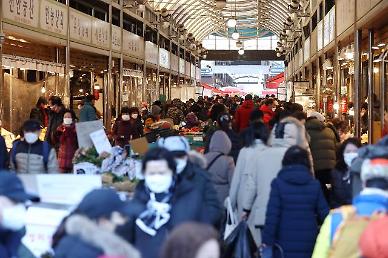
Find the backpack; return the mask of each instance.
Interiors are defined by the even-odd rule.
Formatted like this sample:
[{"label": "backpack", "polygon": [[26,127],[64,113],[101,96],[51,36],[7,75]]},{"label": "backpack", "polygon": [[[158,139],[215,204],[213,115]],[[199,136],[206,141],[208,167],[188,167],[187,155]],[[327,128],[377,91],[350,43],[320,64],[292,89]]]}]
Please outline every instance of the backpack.
[{"label": "backpack", "polygon": [[332,246],[328,258],[357,258],[361,257],[359,247],[359,240],[362,234],[369,224],[370,222],[375,220],[380,217],[378,212],[370,216],[364,216],[358,215],[355,207],[351,205],[347,205],[339,208],[335,210],[332,215],[331,230],[331,236]]},{"label": "backpack", "polygon": [[[44,141],[42,142],[43,146],[43,150],[42,152],[44,165],[46,172],[47,170],[47,166],[49,158],[49,153],[50,155],[51,148],[48,142],[46,141]],[[13,145],[11,151],[11,162],[13,162],[15,169],[17,169],[16,158],[16,149],[18,145],[20,142],[20,140],[17,140],[13,142]]]}]

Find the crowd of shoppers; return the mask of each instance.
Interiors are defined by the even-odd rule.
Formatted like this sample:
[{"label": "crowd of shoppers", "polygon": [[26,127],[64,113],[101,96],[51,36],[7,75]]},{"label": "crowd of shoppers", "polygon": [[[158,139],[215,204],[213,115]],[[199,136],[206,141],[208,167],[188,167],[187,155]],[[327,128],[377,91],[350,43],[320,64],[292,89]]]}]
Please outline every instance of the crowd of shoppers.
[{"label": "crowd of shoppers", "polygon": [[[247,95],[244,100],[238,97],[223,97],[191,99],[185,104],[180,99],[164,103],[157,101],[149,108],[144,104],[140,110],[136,107],[123,107],[110,132],[113,145],[124,147],[132,141],[153,132],[155,123],[167,118],[178,127],[184,126],[188,129],[203,127],[204,154],[192,151],[188,140],[185,136],[174,135],[158,138],[157,144],[143,156],[141,175],[131,199],[123,202],[115,191],[110,189],[97,189],[87,194],[75,209],[63,220],[53,237],[52,247],[56,257],[63,258],[179,258],[220,258],[224,228],[228,221],[226,204],[229,200],[239,222],[246,222],[262,257],[288,258],[321,257],[358,257],[369,258],[386,257],[387,253],[374,251],[385,242],[379,235],[374,235],[386,222],[386,212],[388,208],[388,137],[374,145],[362,146],[359,140],[336,130],[341,127],[338,121],[327,121],[325,116],[315,111],[307,113],[300,104],[279,101],[273,97],[259,98]],[[0,169],[10,169],[22,174],[55,173],[72,173],[72,159],[78,148],[76,123],[98,120],[98,112],[94,106],[94,97],[88,96],[82,104],[79,120],[73,111],[65,108],[60,98],[55,96],[47,101],[41,97],[31,112],[31,119],[24,123],[18,138],[8,154],[4,141],[0,137]],[[24,257],[17,254],[25,223],[19,220],[26,212],[25,202],[37,198],[26,194],[20,181],[13,173],[2,171],[0,177],[0,257]],[[39,139],[42,127],[47,127],[45,141]]]}]

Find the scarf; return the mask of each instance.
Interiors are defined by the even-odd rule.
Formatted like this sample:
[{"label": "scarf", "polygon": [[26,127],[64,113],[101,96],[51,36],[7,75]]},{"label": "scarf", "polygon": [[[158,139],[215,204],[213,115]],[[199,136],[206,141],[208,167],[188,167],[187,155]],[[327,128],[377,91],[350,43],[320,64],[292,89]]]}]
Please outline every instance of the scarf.
[{"label": "scarf", "polygon": [[150,191],[150,200],[148,201],[146,210],[140,214],[136,221],[136,225],[144,232],[152,236],[156,235],[158,230],[170,220],[170,216],[171,206],[169,203],[172,196],[171,192],[168,193],[163,197],[161,201],[157,201],[154,193]]}]

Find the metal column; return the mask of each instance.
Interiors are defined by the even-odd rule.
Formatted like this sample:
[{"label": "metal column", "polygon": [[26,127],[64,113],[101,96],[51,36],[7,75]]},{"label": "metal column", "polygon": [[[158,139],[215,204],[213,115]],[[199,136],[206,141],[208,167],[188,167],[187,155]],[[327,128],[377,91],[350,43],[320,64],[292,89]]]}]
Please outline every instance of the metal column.
[{"label": "metal column", "polygon": [[[120,64],[119,77],[119,81],[118,98],[116,99],[118,103],[118,105],[116,105],[116,117],[118,116],[122,107],[122,103],[123,85],[123,74],[124,70],[123,67],[124,63],[123,56],[123,8],[121,8],[120,11],[120,18],[121,40],[120,44],[121,48],[120,55]],[[120,1],[120,5],[122,6],[123,5],[122,1]]]},{"label": "metal column", "polygon": [[361,66],[362,62],[361,57],[361,50],[362,34],[362,30],[360,29],[355,31],[354,40],[355,49],[354,58],[354,87],[353,91],[354,111],[354,118],[355,134],[354,132],[355,137],[360,138],[361,134],[360,115],[361,97],[360,99],[361,91],[361,80],[362,82]]},{"label": "metal column", "polygon": [[143,75],[143,79],[142,96],[142,102],[147,101],[146,97],[147,85],[148,84],[147,79],[147,73],[146,66],[147,62],[146,57],[147,56],[146,53],[147,50],[146,45],[146,37],[145,39],[146,31],[146,25],[143,21],[143,29],[144,47],[144,56]]},{"label": "metal column", "polygon": [[369,45],[368,48],[368,143],[372,143],[374,129],[373,126],[373,117],[374,93],[373,62],[373,47],[372,49],[374,42],[374,33],[373,29],[369,29],[368,32]]},{"label": "metal column", "polygon": [[70,24],[70,10],[69,1],[71,0],[66,0],[67,12],[67,21],[68,19],[67,28],[67,40],[65,50],[65,84],[64,103],[65,105],[69,105],[71,109],[74,108],[70,105],[72,105],[71,97],[70,80]]},{"label": "metal column", "polygon": [[[104,80],[103,105],[103,112],[104,126],[109,130],[111,126],[111,103],[112,83],[112,70],[113,66],[112,61],[112,47],[110,43],[108,62],[107,80],[105,82]],[[110,35],[112,35],[112,4],[110,4],[109,7],[109,15],[110,31]]]},{"label": "metal column", "polygon": [[385,111],[386,96],[385,97],[387,90],[385,78],[386,69],[385,71],[385,60],[387,55],[386,52],[382,61],[381,59],[380,68],[380,109],[381,127],[383,129],[385,125],[384,113]]},{"label": "metal column", "polygon": [[172,42],[170,39],[169,43],[170,41],[169,47],[170,61],[170,65],[168,81],[168,94],[166,94],[166,100],[170,100],[171,98],[171,88],[172,72],[172,54],[173,56],[172,49]]},{"label": "metal column", "polygon": [[156,81],[157,95],[158,100],[160,99],[160,95],[165,93],[163,91],[161,94],[160,89],[160,35],[158,27],[157,29],[157,42],[158,56],[157,71],[156,75],[157,75]]}]

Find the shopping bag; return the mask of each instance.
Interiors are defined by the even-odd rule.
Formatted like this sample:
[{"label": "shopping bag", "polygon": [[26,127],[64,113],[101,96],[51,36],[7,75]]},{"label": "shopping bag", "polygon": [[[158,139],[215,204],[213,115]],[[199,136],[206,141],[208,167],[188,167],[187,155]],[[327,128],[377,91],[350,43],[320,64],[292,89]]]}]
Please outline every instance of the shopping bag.
[{"label": "shopping bag", "polygon": [[225,201],[225,203],[227,211],[227,215],[225,228],[224,233],[224,240],[226,240],[228,236],[232,233],[235,228],[237,227],[238,223],[237,217],[232,207],[230,197],[226,197],[228,198]]},{"label": "shopping bag", "polygon": [[246,221],[241,221],[238,225],[228,237],[224,243],[225,247],[224,252],[222,258],[255,258],[257,253],[257,247]]}]

